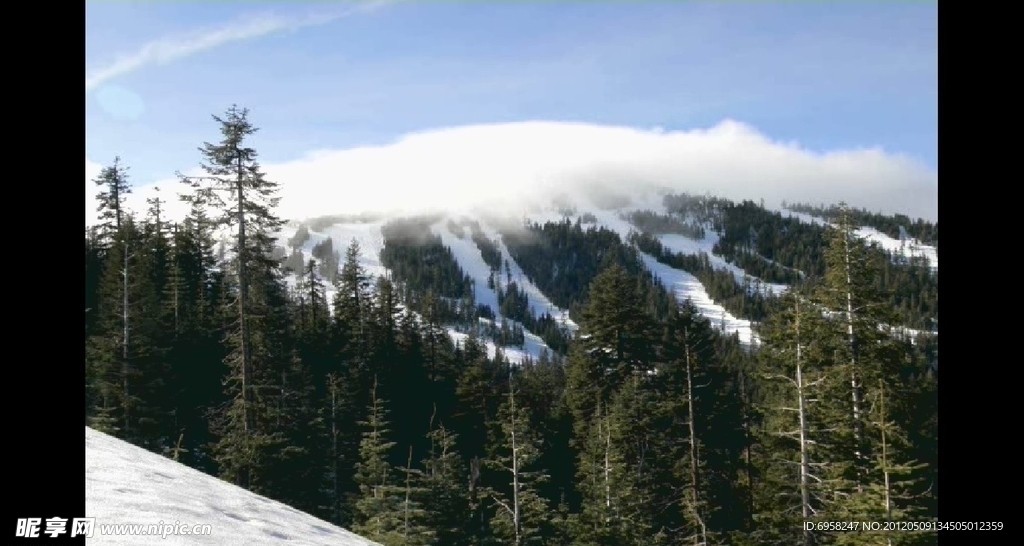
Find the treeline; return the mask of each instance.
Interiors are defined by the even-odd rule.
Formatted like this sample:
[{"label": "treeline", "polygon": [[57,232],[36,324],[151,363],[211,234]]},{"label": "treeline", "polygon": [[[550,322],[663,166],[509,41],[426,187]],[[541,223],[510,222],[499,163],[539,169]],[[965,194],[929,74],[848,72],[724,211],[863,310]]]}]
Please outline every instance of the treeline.
[{"label": "treeline", "polygon": [[820,277],[825,271],[824,250],[826,240],[822,226],[806,224],[794,218],[783,217],[780,213],[769,211],[750,200],[737,203],[730,202],[721,208],[723,231],[713,251],[751,274],[767,281],[788,284],[797,284],[801,279],[800,271],[806,276]]},{"label": "treeline", "polygon": [[440,322],[457,323],[466,327],[473,325],[479,315],[474,301],[473,280],[462,271],[449,248],[443,245],[440,236],[432,233],[429,226],[438,219],[430,217],[393,219],[382,226],[384,242],[380,257],[381,263],[391,271],[400,288],[403,300],[419,313],[431,312],[436,313]]},{"label": "treeline", "polygon": [[656,234],[679,234],[694,239],[703,239],[707,233],[701,222],[693,220],[683,221],[680,217],[660,214],[647,210],[630,212],[627,219],[636,227],[645,232]]},{"label": "treeline", "polygon": [[[878,327],[892,320],[870,280],[878,273],[851,231],[836,231],[828,247],[826,272],[817,290],[791,294],[765,322],[761,348],[742,347],[734,337],[719,335],[691,304],[678,305],[641,268],[634,250],[600,231],[566,223],[531,226],[534,244],[516,246],[534,269],[558,270],[574,263],[593,273],[582,286],[562,292],[581,324],[564,364],[544,358],[513,367],[472,336],[457,347],[446,333],[431,293],[407,292],[424,310],[413,314],[405,292],[387,279],[372,279],[359,267],[359,246],[349,246],[335,281],[335,298],[328,303],[315,259],[309,262],[292,290],[284,281],[280,260],[270,258],[280,220],[274,214],[274,183],[263,178],[246,137],[254,131],[244,110],[233,108],[219,121],[223,141],[203,146],[207,177],[184,180],[193,186],[189,219],[173,224],[161,219],[159,200],[143,219],[123,209],[128,180],[118,162],[98,177],[103,224],[88,232],[86,251],[87,420],[93,426],[390,545],[597,545],[771,544],[934,543],[934,536],[922,533],[858,534],[808,531],[802,521],[934,519],[936,496],[936,373],[909,342],[897,341]],[[217,258],[212,235],[229,231],[233,246]],[[450,270],[448,290],[442,297],[460,298],[465,287]],[[432,237],[422,236],[438,270],[446,269]],[[563,247],[559,258],[549,248],[572,242],[581,247]],[[555,273],[542,282],[562,283]]]},{"label": "treeline", "polygon": [[661,284],[644,267],[635,249],[621,241],[618,234],[602,227],[590,226],[584,228],[580,220],[565,219],[560,222],[528,223],[521,229],[503,231],[502,237],[509,253],[531,282],[541,290],[555,305],[568,310],[572,316],[577,316],[587,295],[587,288],[600,271],[613,264],[617,264],[636,277],[645,307],[659,317],[667,317],[675,302]]},{"label": "treeline", "polygon": [[[792,286],[822,278],[826,269],[826,252],[830,228],[822,225],[810,224],[768,210],[750,200],[737,203],[724,199],[677,194],[665,196],[665,205],[672,215],[684,215],[689,218],[699,218],[719,231],[719,239],[712,251],[742,269],[748,274],[769,282],[785,284]],[[875,279],[875,288],[885,295],[888,304],[897,310],[895,318],[898,324],[916,329],[933,330],[937,326],[938,294],[938,274],[920,260],[901,260],[879,247],[867,246],[867,259],[876,263],[872,266],[881,274]],[[701,281],[715,299],[733,297],[740,292],[730,287],[724,277],[717,282],[709,275]],[[863,224],[864,213],[847,208],[846,220],[853,228]],[[844,204],[827,209],[840,215]],[[737,299],[730,304],[735,307],[742,305],[748,306]],[[830,217],[833,223],[840,221],[841,215]],[[709,284],[717,286],[713,294]],[[683,259],[693,263],[692,256]],[[700,267],[699,262],[689,266]],[[649,248],[656,248],[648,242]]]},{"label": "treeline", "polygon": [[[430,226],[437,218],[394,219],[383,226],[384,246],[381,256],[382,264],[391,270],[395,281],[400,287],[403,299],[415,311],[422,314],[432,313],[440,322],[454,326],[458,330],[489,339],[499,346],[523,346],[525,342],[525,328],[530,328],[526,322],[516,323],[508,321],[495,322],[497,310],[475,302],[472,279],[464,273],[448,247],[444,246],[441,238],[430,231]],[[446,226],[455,236],[465,237],[464,225],[450,220]],[[527,313],[508,318],[516,320],[533,317]],[[566,343],[558,336],[555,346]],[[475,232],[479,234],[479,227],[473,225]],[[491,322],[480,322],[481,317]]]},{"label": "treeline", "polygon": [[[880,213],[873,213],[861,208],[847,208],[852,222],[856,225],[873,227],[878,230],[897,240],[901,239],[901,231],[910,237],[917,239],[925,244],[938,247],[938,223],[929,222],[921,218],[912,221],[909,216],[902,214],[885,215]],[[821,218],[831,222],[840,217],[842,207],[835,205],[826,206],[801,203],[787,203],[783,201],[782,205],[785,209],[807,214]]]},{"label": "treeline", "polygon": [[[340,264],[340,253],[334,249],[334,242],[332,238],[328,237],[312,246],[311,255],[316,262],[317,271],[328,283],[333,284]],[[291,274],[300,275],[308,264],[301,249],[302,242],[293,246],[292,254],[288,255],[283,264],[283,272]],[[298,240],[306,241],[311,237],[308,231],[300,231],[306,229],[304,224],[299,231],[289,242],[294,242]],[[275,247],[274,257],[281,255],[280,247]]]},{"label": "treeline", "polygon": [[[565,355],[569,345],[570,337],[568,331],[548,313],[544,313],[539,317],[535,316],[529,306],[529,298],[525,291],[519,287],[515,281],[508,278],[504,287],[498,285],[500,281],[494,284],[498,299],[499,308],[502,315],[523,325],[530,331],[542,339],[546,345],[560,355]],[[488,281],[492,280],[496,277],[492,274]]]},{"label": "treeline", "polygon": [[732,273],[724,269],[716,269],[710,262],[706,254],[694,255],[671,252],[655,237],[648,233],[632,232],[628,240],[642,251],[652,256],[659,262],[674,268],[689,272],[697,278],[713,300],[734,315],[756,322],[762,322],[768,315],[772,306],[772,297],[766,294],[758,278],[752,283],[746,281],[740,285]]}]

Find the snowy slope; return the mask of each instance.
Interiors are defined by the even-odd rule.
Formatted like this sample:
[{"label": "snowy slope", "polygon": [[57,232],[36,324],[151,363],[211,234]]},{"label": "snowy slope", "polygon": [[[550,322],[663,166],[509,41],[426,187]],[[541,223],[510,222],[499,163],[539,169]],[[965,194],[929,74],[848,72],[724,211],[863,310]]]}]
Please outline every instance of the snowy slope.
[{"label": "snowy slope", "polygon": [[[360,249],[359,262],[367,273],[375,278],[387,274],[387,269],[380,263],[380,255],[384,243],[382,231],[383,220],[372,222],[341,222],[333,224],[321,231],[309,230],[310,237],[300,248],[305,262],[312,258],[312,251],[315,246],[328,238],[332,239],[334,249],[340,256],[340,263],[344,263],[345,252],[353,240],[358,242]],[[290,225],[281,230],[277,237],[277,244],[285,248],[288,255],[292,250],[288,242],[296,233],[298,225]],[[324,287],[329,302],[334,300],[335,287],[329,283]],[[288,276],[287,282],[294,287],[296,280],[294,276]]]},{"label": "snowy slope", "polygon": [[[865,240],[869,243],[875,243],[885,250],[893,254],[909,258],[916,257],[923,257],[927,259],[932,270],[938,270],[938,264],[937,247],[923,244],[917,239],[908,237],[904,240],[895,239],[873,227],[861,226],[854,231],[855,235]],[[788,216],[805,223],[821,225],[833,225],[820,218],[805,213],[801,213],[788,210],[781,210],[782,216]]]},{"label": "snowy slope", "polygon": [[[449,218],[445,218],[430,226],[431,231],[441,237],[443,245],[449,248],[460,268],[473,280],[475,304],[489,306],[495,314],[495,323],[499,327],[506,319],[500,314],[496,290],[488,287],[487,280],[490,274],[490,268],[484,260],[482,254],[467,229],[461,238],[451,232],[447,226]],[[524,345],[521,349],[514,347],[503,347],[502,350],[511,362],[520,363],[527,354],[536,360],[543,351],[552,352],[542,339],[524,328]],[[493,357],[496,349],[493,342],[487,340],[489,356]],[[449,332],[457,342],[461,339],[455,336],[469,337],[450,330]],[[481,322],[490,322],[484,318]],[[509,319],[510,324],[515,323]]]},{"label": "snowy slope", "polygon": [[[250,546],[275,544],[357,546],[376,544],[336,526],[278,502],[260,496],[146,450],[86,427],[86,517],[95,518],[93,536],[86,543],[99,545],[176,544],[244,545]],[[151,536],[102,534],[103,526],[109,524],[175,524],[175,521],[189,528],[195,525],[210,524],[210,534]]]},{"label": "snowy slope", "polygon": [[688,272],[668,266],[659,262],[653,257],[645,253],[641,253],[641,257],[647,269],[659,279],[676,298],[680,302],[689,298],[701,314],[709,320],[712,326],[729,334],[737,333],[740,341],[745,344],[757,343],[759,339],[753,331],[750,321],[736,317],[714,302],[698,279]]},{"label": "snowy slope", "polygon": [[[554,354],[538,336],[528,331],[524,331],[525,344],[522,348],[511,346],[500,346],[501,351],[510,364],[520,364],[528,358],[536,361],[541,353],[546,351],[550,354]],[[468,333],[460,332],[452,328],[447,328],[448,335],[454,343],[462,345],[469,336]],[[498,345],[489,339],[479,338],[481,342],[485,344],[488,357],[493,359],[497,353]]]},{"label": "snowy slope", "polygon": [[[711,265],[715,269],[724,269],[732,274],[736,281],[741,285],[748,280],[752,286],[757,278],[746,273],[744,269],[730,263],[722,257],[713,253],[714,246],[718,243],[719,235],[707,229],[704,239],[697,240],[678,234],[664,234],[658,236],[658,240],[670,251],[688,255],[698,255],[702,253],[706,254]],[[789,289],[788,285],[760,281],[761,290],[776,295],[782,295]]]},{"label": "snowy slope", "polygon": [[490,272],[490,268],[483,259],[481,252],[471,238],[467,229],[461,238],[452,233],[447,226],[448,219],[447,217],[430,226],[431,231],[435,234],[440,236],[442,244],[450,249],[454,258],[464,273],[470,277],[474,284],[474,297],[477,305],[486,305],[494,312],[496,316],[500,317],[497,295],[496,291],[487,286],[487,280]]},{"label": "snowy slope", "polygon": [[923,244],[917,239],[909,238],[902,240],[895,239],[871,227],[863,226],[854,231],[858,237],[866,240],[870,243],[875,243],[888,252],[910,258],[923,257],[927,259],[932,270],[938,270],[937,249],[933,246]]},{"label": "snowy slope", "polygon": [[[738,333],[741,342],[747,344],[756,343],[757,339],[748,320],[736,317],[714,302],[698,279],[689,273],[658,262],[653,256],[640,252],[641,257],[647,269],[659,279],[676,298],[680,302],[690,299],[704,317],[711,322],[712,326],[729,334]],[[630,231],[635,231],[632,225],[618,216],[616,212],[597,210],[588,211],[597,218],[599,225],[616,232],[624,242]]]},{"label": "snowy slope", "polygon": [[[497,242],[497,246],[505,262],[509,263],[509,270],[512,279],[528,296],[530,310],[535,316],[539,317],[547,313],[571,332],[576,332],[579,326],[570,319],[568,311],[557,306],[529,279],[509,253],[498,232],[483,222],[481,222],[481,229],[486,237]],[[504,272],[496,280],[504,287],[506,283]]]}]

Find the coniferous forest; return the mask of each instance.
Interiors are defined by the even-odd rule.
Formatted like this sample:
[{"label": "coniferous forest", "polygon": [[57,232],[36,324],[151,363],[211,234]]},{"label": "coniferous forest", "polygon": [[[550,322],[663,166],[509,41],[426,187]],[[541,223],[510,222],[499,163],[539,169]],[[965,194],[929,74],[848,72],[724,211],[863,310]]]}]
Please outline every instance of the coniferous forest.
[{"label": "coniferous forest", "polygon": [[[280,187],[265,176],[250,138],[257,130],[246,109],[235,106],[215,117],[196,159],[204,175],[180,178],[187,190],[188,217],[170,220],[158,198],[143,212],[125,208],[132,186],[127,161],[115,160],[95,179],[101,222],[85,230],[86,424],[389,545],[699,545],[935,544],[935,532],[846,533],[808,529],[804,521],[934,521],[937,514],[937,367],[933,342],[895,334],[895,327],[937,328],[937,273],[916,264],[900,264],[854,235],[856,216],[838,207],[831,227],[801,225],[755,205],[681,196],[666,199],[668,215],[634,214],[637,235],[630,240],[577,219],[501,231],[501,239],[518,266],[556,305],[568,309],[580,329],[571,336],[550,317],[530,314],[527,295],[515,282],[500,282],[507,266],[496,246],[475,225],[456,226],[474,240],[497,279],[500,310],[474,303],[472,281],[421,219],[396,219],[385,225],[382,261],[392,276],[372,278],[360,264],[361,248],[340,240],[319,244],[312,260],[275,250],[283,219],[276,214]],[[761,342],[753,347],[721,333],[689,301],[679,302],[645,269],[640,252],[695,275],[732,310],[755,321]],[[474,323],[497,312],[545,339],[553,353],[514,365],[474,333],[456,345],[445,325]],[[672,232],[702,238],[706,229],[720,231],[720,254],[756,276],[793,285],[784,296],[766,296],[727,279],[699,257],[672,253],[653,235]],[[937,242],[937,226],[913,224],[913,234]],[[524,334],[511,328],[502,338],[510,343]],[[225,249],[216,243],[224,233],[231,237]],[[310,238],[300,230],[292,246]]]}]

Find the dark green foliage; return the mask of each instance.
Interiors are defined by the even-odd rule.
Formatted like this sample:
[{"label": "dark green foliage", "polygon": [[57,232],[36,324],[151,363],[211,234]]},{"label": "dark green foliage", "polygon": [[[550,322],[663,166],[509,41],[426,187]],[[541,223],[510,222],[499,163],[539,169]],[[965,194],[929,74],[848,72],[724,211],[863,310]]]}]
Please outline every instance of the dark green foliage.
[{"label": "dark green foliage", "polygon": [[635,279],[619,266],[613,265],[596,277],[591,285],[589,302],[582,314],[583,325],[569,360],[569,399],[578,423],[588,422],[596,400],[606,405],[615,391],[631,376],[654,369],[656,355],[654,323],[641,306],[637,292]]},{"label": "dark green foliage", "polygon": [[468,474],[456,448],[457,435],[442,424],[428,432],[430,443],[429,457],[423,461],[424,469],[422,482],[429,500],[425,505],[427,525],[436,535],[435,543],[441,545],[462,546],[470,544],[470,519],[466,517],[470,510],[469,493],[465,485]]},{"label": "dark green foliage", "polygon": [[[617,234],[606,229],[590,226],[585,229],[579,219],[574,223],[567,219],[559,223],[529,224],[518,230],[506,230],[502,236],[511,256],[527,276],[554,304],[566,309],[575,317],[586,301],[590,284],[598,273],[615,263],[636,278],[639,300],[646,309],[659,318],[665,318],[673,305],[672,300],[663,287],[643,266],[635,249],[621,241]],[[545,327],[538,325],[536,332]]]},{"label": "dark green foliage", "polygon": [[801,524],[823,514],[832,498],[836,483],[833,478],[846,466],[845,460],[832,451],[837,436],[833,426],[839,423],[845,429],[850,428],[843,420],[847,406],[845,397],[836,397],[833,392],[846,379],[834,370],[831,355],[833,349],[825,332],[828,326],[804,294],[795,292],[785,296],[782,307],[762,329],[765,347],[760,353],[757,377],[759,386],[758,465],[760,476],[756,489],[755,537],[760,544],[812,544],[821,534],[804,531]]},{"label": "dark green foliage", "polygon": [[[294,282],[285,284],[275,246],[274,194],[241,136],[249,133],[244,110],[232,109],[225,118],[224,142],[203,147],[210,176],[195,180],[187,218],[170,224],[158,199],[143,218],[128,215],[86,233],[86,407],[88,424],[388,544],[529,544],[646,545],[804,543],[803,520],[924,520],[937,514],[937,337],[891,335],[885,325],[927,317],[937,302],[937,275],[928,268],[900,263],[851,237],[849,217],[831,232],[817,225],[819,276],[809,276],[787,297],[764,307],[759,346],[717,333],[689,302],[675,302],[646,271],[635,248],[583,220],[531,225],[504,240],[533,283],[573,313],[581,331],[571,340],[551,316],[533,317],[526,291],[477,224],[464,221],[449,229],[471,235],[491,269],[500,308],[484,309],[474,303],[472,285],[429,227],[436,219],[414,219],[389,223],[384,240],[394,278],[371,278],[361,266],[359,245],[349,244],[342,261],[326,239],[310,261],[294,261]],[[641,213],[632,219],[657,232],[691,225],[717,231],[736,248],[758,249],[766,236],[744,214],[775,223],[746,205],[705,197],[669,196],[669,216]],[[556,352],[511,367],[500,352],[489,358],[482,338],[520,344],[525,327],[543,337]],[[815,544],[934,543],[933,535],[814,534]],[[708,258],[672,255],[649,232],[631,238],[640,249],[683,269],[707,267]],[[230,227],[235,247],[214,253],[213,234]],[[331,303],[323,261],[341,261]],[[506,319],[492,327],[465,327],[495,313]],[[470,336],[456,345],[447,331],[462,327]],[[803,454],[815,479],[799,482]],[[802,395],[807,406],[803,428],[796,411]],[[323,232],[337,217],[308,224]],[[246,242],[240,242],[239,219],[246,223]],[[853,384],[859,394],[859,412],[854,414]],[[792,260],[776,248],[774,261]],[[241,216],[236,198],[242,180]],[[701,279],[715,291],[714,276]],[[798,345],[802,378],[796,377]]]},{"label": "dark green foliage", "polygon": [[640,270],[637,257],[627,246],[623,245],[617,234],[602,228],[589,227],[585,231],[579,222],[574,224],[567,219],[560,223],[532,224],[524,231],[510,230],[503,233],[503,239],[512,257],[532,282],[558,306],[570,309],[583,302],[586,288],[603,267],[610,263],[616,263],[635,272]]},{"label": "dark green foliage", "polygon": [[652,255],[658,261],[671,267],[689,272],[698,278],[713,300],[735,315],[757,322],[764,320],[770,310],[772,297],[765,294],[758,279],[752,284],[738,284],[732,272],[724,269],[715,269],[711,264],[706,254],[692,255],[671,252],[656,238],[646,233],[633,233],[630,240],[634,244],[642,251]]},{"label": "dark green foliage", "polygon": [[698,222],[692,220],[685,222],[677,216],[658,214],[648,210],[635,211],[628,215],[627,219],[641,231],[654,234],[679,234],[694,239],[702,239],[706,236],[705,228]]},{"label": "dark green foliage", "polygon": [[288,456],[281,449],[286,437],[281,413],[290,390],[283,380],[292,364],[287,335],[288,315],[287,298],[277,262],[271,258],[275,234],[283,223],[273,212],[277,204],[277,184],[264,178],[257,160],[257,152],[247,145],[247,139],[257,130],[248,119],[248,111],[232,106],[223,117],[214,116],[223,138],[219,143],[205,143],[201,149],[206,176],[184,179],[213,209],[212,225],[237,230],[233,242],[233,257],[227,265],[230,271],[231,291],[226,317],[233,316],[226,329],[227,357],[226,393],[231,401],[211,423],[218,438],[214,451],[222,476],[254,491],[274,495],[276,479],[272,471],[275,457]]},{"label": "dark green foliage", "polygon": [[[899,240],[904,233],[910,237],[918,239],[924,244],[938,247],[938,222],[933,223],[920,218],[913,220],[903,214],[886,215],[879,213],[873,213],[864,209],[846,207],[853,224],[873,227],[895,239]],[[821,205],[817,206],[801,203],[788,204],[783,201],[783,208],[797,212],[805,213],[832,221],[840,216],[842,207],[838,205],[825,206]]]},{"label": "dark green foliage", "polygon": [[[457,322],[468,323],[474,320],[475,306],[471,279],[462,271],[450,250],[442,244],[440,237],[431,233],[429,227],[434,219],[428,218],[395,220],[382,227],[385,243],[381,253],[381,263],[390,269],[396,281],[403,286],[402,298],[415,310],[422,312],[426,309],[425,294],[430,293],[445,299],[434,299],[431,303],[445,322]],[[470,304],[466,311],[466,301]]]},{"label": "dark green foliage", "polygon": [[98,203],[99,223],[96,227],[98,240],[101,246],[109,245],[116,234],[121,229],[123,220],[128,216],[123,204],[131,190],[127,175],[127,168],[121,164],[120,158],[116,157],[112,165],[102,169],[94,182],[101,190],[96,196]]},{"label": "dark green foliage", "polygon": [[356,504],[356,516],[353,529],[358,533],[376,541],[396,541],[395,531],[399,526],[399,492],[395,484],[397,476],[395,470],[389,461],[389,454],[396,443],[389,439],[389,422],[386,401],[377,396],[376,390],[378,385],[375,380],[366,419],[359,424],[363,427],[362,439],[359,449],[359,461],[356,466],[356,481],[359,486],[360,497]]},{"label": "dark green foliage", "polygon": [[547,473],[536,464],[540,451],[541,440],[530,425],[528,412],[520,405],[516,405],[517,392],[510,372],[508,378],[509,388],[505,398],[499,407],[496,419],[498,427],[491,440],[491,454],[484,463],[494,474],[497,481],[487,492],[493,502],[491,526],[495,537],[502,543],[518,546],[532,544],[546,544],[545,537],[550,535],[550,506],[538,493],[537,487],[548,478]]}]

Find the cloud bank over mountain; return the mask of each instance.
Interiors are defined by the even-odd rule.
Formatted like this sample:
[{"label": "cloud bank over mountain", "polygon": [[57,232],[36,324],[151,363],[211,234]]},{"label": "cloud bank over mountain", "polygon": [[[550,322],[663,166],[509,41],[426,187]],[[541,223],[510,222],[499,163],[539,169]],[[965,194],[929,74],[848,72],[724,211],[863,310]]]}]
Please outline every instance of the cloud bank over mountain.
[{"label": "cloud bank over mountain", "polygon": [[[806,149],[795,143],[776,141],[740,121],[725,120],[710,128],[676,131],[545,121],[476,125],[439,129],[407,134],[387,145],[315,151],[290,162],[263,165],[269,178],[281,183],[281,215],[293,219],[340,213],[378,212],[483,211],[515,213],[532,202],[544,203],[559,195],[588,196],[604,191],[627,194],[646,187],[715,195],[732,199],[765,200],[767,206],[777,206],[782,200],[818,203],[848,202],[852,205],[886,213],[898,212],[935,221],[937,214],[937,172],[911,158],[874,148],[820,152]],[[142,188],[132,195],[133,209],[141,212],[147,191]],[[176,180],[155,183],[165,189],[178,190]]]}]

